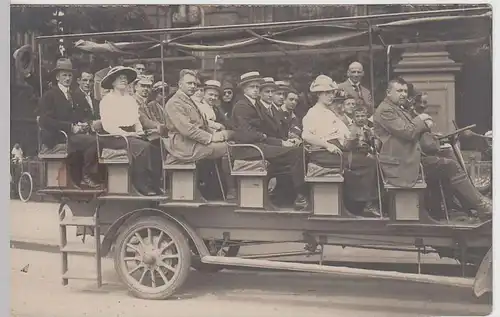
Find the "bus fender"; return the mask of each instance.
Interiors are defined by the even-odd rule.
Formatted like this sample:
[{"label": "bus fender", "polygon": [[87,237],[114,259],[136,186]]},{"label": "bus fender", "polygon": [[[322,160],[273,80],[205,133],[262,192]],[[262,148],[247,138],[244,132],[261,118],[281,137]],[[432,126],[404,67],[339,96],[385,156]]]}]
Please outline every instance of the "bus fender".
[{"label": "bus fender", "polygon": [[193,228],[185,220],[178,216],[175,216],[162,210],[153,208],[140,208],[142,209],[137,209],[124,214],[111,224],[104,237],[101,247],[101,255],[102,257],[106,256],[109,252],[113,243],[119,234],[121,228],[124,228],[127,224],[132,222],[141,216],[150,215],[158,215],[166,218],[180,227],[180,228],[194,243],[200,256],[208,255],[210,254],[205,244]]},{"label": "bus fender", "polygon": [[492,261],[492,248],[490,248],[488,252],[483,259],[476,274],[474,281],[473,289],[475,296],[479,298],[484,294],[492,291],[492,268],[493,270]]}]

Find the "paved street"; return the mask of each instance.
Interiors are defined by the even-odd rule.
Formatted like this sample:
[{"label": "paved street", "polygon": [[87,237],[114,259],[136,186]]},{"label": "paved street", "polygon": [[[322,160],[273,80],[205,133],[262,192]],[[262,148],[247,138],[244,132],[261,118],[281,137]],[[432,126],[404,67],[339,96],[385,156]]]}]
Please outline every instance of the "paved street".
[{"label": "paved street", "polygon": [[[57,254],[11,249],[11,256],[11,317],[83,317],[168,316],[215,316],[219,317],[248,316],[371,316],[375,317],[416,316],[448,316],[452,315],[483,316],[490,312],[491,306],[484,300],[476,300],[469,289],[417,283],[334,277],[300,273],[290,273],[238,271],[225,271],[214,274],[204,274],[192,271],[183,290],[167,301],[146,301],[131,297],[124,286],[118,283],[111,260],[104,259],[104,280],[109,283],[98,290],[92,281],[70,281],[69,286],[63,287],[60,281],[60,258]],[[70,258],[70,268],[89,273],[94,266],[92,257],[75,256]],[[29,268],[27,273],[20,272],[28,263]]]}]

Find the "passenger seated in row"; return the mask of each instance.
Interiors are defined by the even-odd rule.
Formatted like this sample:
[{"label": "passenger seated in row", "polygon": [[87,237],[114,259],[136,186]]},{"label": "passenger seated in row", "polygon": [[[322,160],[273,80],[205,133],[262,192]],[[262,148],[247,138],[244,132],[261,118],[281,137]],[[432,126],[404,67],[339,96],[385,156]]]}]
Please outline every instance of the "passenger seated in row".
[{"label": "passenger seated in row", "polygon": [[163,99],[164,99],[163,90],[168,94],[168,84],[161,82],[156,82],[152,87],[152,91],[149,98],[151,101],[144,105],[139,108],[140,115],[140,119],[142,124],[145,128],[157,131],[157,136],[167,136],[166,122],[165,115]]},{"label": "passenger seated in row", "polygon": [[[161,134],[166,135],[165,118],[161,99],[162,95],[158,91],[158,86],[156,86],[156,90],[153,92],[153,82],[154,76],[149,74],[138,75],[138,76],[134,83],[134,88],[135,92],[134,97],[138,105],[140,121],[144,130],[148,131],[148,140],[153,141],[156,146],[159,146],[159,139]],[[155,100],[149,101],[153,93]],[[157,99],[160,99],[159,104],[157,104]]]},{"label": "passenger seated in row", "polygon": [[97,147],[95,137],[88,134],[90,127],[86,115],[86,110],[80,105],[74,103],[70,89],[73,77],[75,71],[70,60],[65,58],[60,58],[57,63],[52,73],[58,83],[45,93],[40,100],[40,119],[42,150],[49,149],[53,149],[56,145],[65,143],[64,135],[59,132],[62,131],[68,134],[69,141],[67,152],[73,181],[78,185],[81,178],[81,185],[91,188],[99,188],[98,179]]},{"label": "passenger seated in row", "polygon": [[[466,174],[456,161],[435,156],[433,151],[423,151],[420,145],[422,138],[434,125],[431,117],[425,113],[413,115],[409,111],[407,99],[408,95],[408,84],[403,78],[392,79],[388,84],[387,96],[377,108],[373,117],[375,134],[382,142],[379,158],[381,168],[388,183],[394,186],[403,187],[412,187],[418,180],[420,163],[422,162],[426,175],[438,175],[441,180],[449,183],[454,192],[461,200],[464,206],[476,210],[482,219],[489,219],[492,214],[492,205],[491,201],[479,193],[470,181]],[[437,142],[434,148],[439,148]]]},{"label": "passenger seated in row", "polygon": [[[110,134],[125,136],[129,142],[132,159],[132,181],[135,187],[140,194],[150,196],[163,194],[160,185],[161,166],[158,165],[160,155],[159,149],[145,140],[145,133],[142,125],[140,121],[139,111],[139,107],[134,97],[129,94],[128,89],[128,85],[136,79],[137,73],[133,68],[118,66],[109,71],[100,84],[103,89],[110,89],[111,91],[102,98],[100,105],[100,112],[103,129]],[[126,149],[126,144],[124,139],[120,138],[113,139],[107,138],[100,138],[101,148],[118,149]]]},{"label": "passenger seated in row", "polygon": [[216,80],[207,80],[204,85],[200,87],[202,91],[203,96],[201,100],[197,103],[196,103],[199,109],[205,117],[211,130],[216,131],[227,130],[231,130],[231,125],[229,120],[222,109],[218,104],[219,99],[222,92],[222,87],[220,82]]},{"label": "passenger seated in row", "polygon": [[[331,109],[331,107],[340,108],[345,99],[345,94],[336,84],[332,79],[324,75],[319,75],[311,85],[310,91],[317,95],[318,101],[308,112],[303,120],[303,131],[302,136],[305,142],[310,145],[309,161],[323,167],[344,169],[344,193],[348,201],[364,205],[363,212],[379,216],[379,209],[376,203],[378,198],[377,191],[377,168],[375,158],[358,148],[359,140],[357,133],[352,134],[348,127]],[[351,129],[356,132],[358,127]],[[340,166],[342,160],[345,166]]]},{"label": "passenger seated in row", "polygon": [[236,197],[236,193],[234,181],[230,173],[226,142],[230,139],[231,134],[228,130],[216,131],[211,130],[205,117],[191,98],[198,89],[198,81],[196,71],[184,69],[180,71],[179,80],[179,89],[168,101],[165,108],[168,133],[168,139],[166,143],[166,148],[170,155],[171,162],[177,161],[186,162],[196,162],[203,159],[223,159],[222,169],[223,174],[228,190],[226,196],[227,200],[232,200]]},{"label": "passenger seated in row", "polygon": [[[264,81],[259,72],[254,71],[241,75],[239,86],[243,90],[243,95],[235,104],[232,113],[232,120],[235,131],[235,141],[239,143],[250,143],[259,147],[263,152],[265,157],[271,164],[271,168],[278,169],[283,172],[291,174],[295,192],[297,193],[294,204],[296,209],[305,209],[308,205],[308,201],[306,197],[307,189],[304,180],[302,148],[288,138],[282,138],[280,126],[280,121],[276,118],[271,104],[264,98],[259,99],[259,92],[261,85],[266,86],[273,86],[270,80]],[[247,160],[259,160],[260,156],[255,149],[245,148],[236,148],[233,154],[236,159]]]},{"label": "passenger seated in row", "polygon": [[282,127],[289,139],[301,139],[302,131],[302,125],[299,118],[295,114],[294,112],[298,103],[299,95],[297,91],[293,87],[289,87],[285,92],[285,97],[283,105],[281,108],[282,114]]}]

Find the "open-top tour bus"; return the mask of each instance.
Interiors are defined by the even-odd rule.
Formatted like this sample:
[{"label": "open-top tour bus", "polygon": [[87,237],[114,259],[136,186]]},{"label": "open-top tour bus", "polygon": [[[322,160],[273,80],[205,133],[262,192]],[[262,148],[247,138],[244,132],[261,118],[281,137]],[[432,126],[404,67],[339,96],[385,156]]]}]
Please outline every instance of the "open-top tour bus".
[{"label": "open-top tour bus", "polygon": [[[430,247],[442,255],[460,260],[463,268],[468,264],[481,265],[475,287],[476,296],[491,290],[491,266],[492,222],[472,223],[456,223],[449,220],[446,203],[443,210],[445,216],[443,220],[434,219],[426,208],[425,201],[426,184],[423,176],[412,188],[399,188],[387,184],[380,170],[379,202],[383,212],[379,218],[356,217],[343,206],[343,171],[312,168],[306,161],[304,169],[312,203],[309,210],[299,211],[273,204],[268,194],[268,183],[275,173],[268,169],[263,153],[260,161],[247,162],[230,159],[231,171],[238,181],[237,202],[230,203],[221,198],[215,201],[204,198],[198,187],[197,164],[187,163],[167,164],[168,154],[162,146],[163,172],[166,196],[140,196],[130,182],[130,154],[126,148],[118,151],[99,148],[99,161],[107,170],[105,189],[99,190],[83,190],[74,185],[67,168],[67,142],[52,149],[40,149],[39,156],[45,164],[45,183],[40,192],[60,199],[61,250],[64,286],[71,278],[96,280],[99,287],[102,283],[101,258],[112,251],[117,274],[136,297],[151,299],[162,299],[171,296],[184,282],[192,268],[214,272],[225,266],[239,266],[362,276],[473,286],[473,281],[462,277],[446,277],[327,266],[322,263],[324,245],[376,247],[407,246],[420,252]],[[150,45],[160,49],[163,76],[164,47],[190,49],[207,52],[225,50],[253,43],[271,42],[278,45],[306,47],[294,53],[308,54],[308,50],[328,52],[348,51],[350,47],[318,48],[338,43],[341,39],[368,36],[370,43],[366,49],[372,57],[375,50],[443,45],[443,41],[431,42],[373,45],[373,37],[383,38],[385,28],[394,28],[400,25],[414,27],[430,23],[445,23],[462,19],[490,20],[491,8],[436,11],[273,23],[145,30],[38,37],[39,42],[57,39],[107,38],[118,35],[137,36],[157,41]],[[239,247],[253,244],[298,242],[305,243],[304,251],[238,256]],[[251,35],[250,39],[220,46],[187,44],[191,35],[199,38],[214,31],[241,32]],[[68,269],[68,254],[82,252],[95,254],[97,276],[84,276]],[[92,227],[96,238],[95,249],[67,244],[66,226]],[[321,34],[321,41],[291,42],[285,37],[298,29],[303,32],[309,28]],[[319,265],[269,260],[278,257],[291,255],[320,255]],[[133,43],[98,44],[79,40],[77,47],[118,50],[132,47]],[[464,167],[456,137],[470,126],[455,131],[443,137]],[[228,144],[229,154],[236,147],[256,147],[251,144]],[[449,40],[448,45],[471,43],[471,39]],[[97,140],[118,136],[97,134]],[[373,59],[370,65],[373,85]],[[65,212],[65,206],[70,207],[71,213]],[[348,29],[342,23],[351,23]]]}]

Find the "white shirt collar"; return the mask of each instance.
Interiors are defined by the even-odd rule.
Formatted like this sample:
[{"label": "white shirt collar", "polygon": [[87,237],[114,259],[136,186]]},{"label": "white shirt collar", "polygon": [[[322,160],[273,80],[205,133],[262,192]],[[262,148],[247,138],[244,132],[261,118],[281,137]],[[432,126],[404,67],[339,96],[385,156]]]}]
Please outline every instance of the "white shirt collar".
[{"label": "white shirt collar", "polygon": [[90,91],[88,92],[83,91],[80,87],[81,92],[87,97],[90,97]]},{"label": "white shirt collar", "polygon": [[352,82],[350,78],[348,78],[348,80],[352,86],[356,86],[359,87],[360,86],[360,82],[356,83],[356,84]]},{"label": "white shirt collar", "polygon": [[251,102],[254,107],[256,103],[256,100],[252,98],[245,94],[244,96]]},{"label": "white shirt collar", "polygon": [[266,109],[270,109],[272,105],[272,104],[267,103],[261,99],[262,100],[260,100],[262,104],[263,104]]},{"label": "white shirt collar", "polygon": [[68,94],[69,88],[64,86],[59,83],[58,82],[58,86],[61,91],[66,95]]}]

